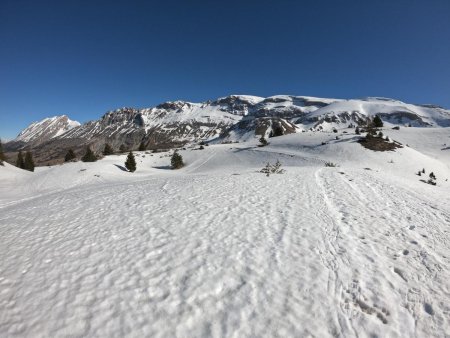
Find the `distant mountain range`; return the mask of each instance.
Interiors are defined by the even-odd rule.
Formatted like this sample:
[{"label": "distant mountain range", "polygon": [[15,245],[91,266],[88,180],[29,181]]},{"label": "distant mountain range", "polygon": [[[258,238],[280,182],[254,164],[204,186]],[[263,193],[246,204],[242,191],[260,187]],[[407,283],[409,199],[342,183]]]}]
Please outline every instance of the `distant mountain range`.
[{"label": "distant mountain range", "polygon": [[385,122],[396,125],[409,125],[417,127],[450,127],[450,111],[438,106],[409,104],[391,99],[375,97],[347,100],[284,95],[273,96],[268,98],[244,95],[232,95],[212,101],[197,103],[182,101],[167,102],[152,108],[139,109],[131,108],[122,108],[107,113],[99,119],[82,124],[71,120],[65,115],[45,119],[32,124],[21,132],[17,138],[5,144],[5,150],[9,152],[32,149],[39,164],[60,162],[69,147],[79,153],[89,144],[97,153],[102,150],[105,143],[109,143],[116,149],[123,145],[127,149],[135,149],[142,143],[149,149],[156,149],[178,147],[190,142],[208,141],[213,142],[246,141],[262,135],[269,137],[298,132],[307,129],[323,131],[366,124],[369,118],[379,115]]}]

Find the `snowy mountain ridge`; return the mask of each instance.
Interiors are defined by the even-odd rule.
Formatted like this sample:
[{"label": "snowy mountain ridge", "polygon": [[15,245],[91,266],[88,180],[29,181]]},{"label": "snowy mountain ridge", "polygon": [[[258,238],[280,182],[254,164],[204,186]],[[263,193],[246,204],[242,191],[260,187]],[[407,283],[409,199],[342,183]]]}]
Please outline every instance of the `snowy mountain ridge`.
[{"label": "snowy mountain ridge", "polygon": [[231,95],[214,100],[198,103],[178,100],[163,103],[151,108],[123,108],[108,112],[99,119],[80,124],[71,121],[65,116],[47,119],[29,126],[13,141],[7,144],[10,150],[31,148],[39,154],[45,155],[45,160],[61,157],[68,148],[80,149],[90,144],[95,151],[99,151],[107,141],[116,149],[124,145],[128,149],[134,149],[143,143],[147,149],[171,148],[202,140],[221,142],[248,141],[256,137],[288,134],[306,130],[329,131],[354,125],[364,125],[375,115],[379,115],[384,121],[394,125],[409,125],[417,127],[450,127],[450,111],[434,105],[415,105],[388,98],[370,97],[349,100],[288,95],[278,95],[267,97],[244,95]]},{"label": "snowy mountain ridge", "polygon": [[70,120],[66,115],[60,115],[62,116],[57,116],[46,118],[38,122],[34,122],[26,128],[19,133],[19,134],[13,141],[20,142],[43,142],[60,135],[73,128],[77,127],[81,125],[79,122]]}]

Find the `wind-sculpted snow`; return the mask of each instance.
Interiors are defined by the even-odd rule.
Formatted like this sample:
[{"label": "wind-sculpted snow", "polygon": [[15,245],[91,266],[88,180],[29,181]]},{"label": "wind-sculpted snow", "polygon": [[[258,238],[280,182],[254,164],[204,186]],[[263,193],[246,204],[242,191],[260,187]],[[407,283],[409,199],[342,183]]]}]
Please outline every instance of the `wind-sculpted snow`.
[{"label": "wind-sculpted snow", "polygon": [[[121,169],[125,156],[112,156],[96,163],[72,163],[58,167],[38,169],[36,173],[22,177],[10,166],[0,168],[0,227],[0,337],[60,337],[64,336],[133,337],[446,337],[450,331],[450,232],[450,184],[443,179],[450,171],[444,162],[438,169],[439,186],[434,187],[421,183],[413,173],[417,161],[437,168],[440,161],[424,155],[418,158],[416,149],[403,149],[387,154],[375,154],[352,141],[352,135],[320,147],[320,139],[334,135],[306,133],[279,137],[262,149],[254,144],[212,145],[204,149],[180,151],[188,166],[177,171],[167,170],[171,153],[152,154],[137,153],[138,170],[132,174]],[[284,164],[285,174],[266,176],[258,172],[268,161],[273,163],[278,159]],[[326,168],[324,162],[339,160],[340,167]],[[29,184],[31,175],[35,175],[34,185]]]}]

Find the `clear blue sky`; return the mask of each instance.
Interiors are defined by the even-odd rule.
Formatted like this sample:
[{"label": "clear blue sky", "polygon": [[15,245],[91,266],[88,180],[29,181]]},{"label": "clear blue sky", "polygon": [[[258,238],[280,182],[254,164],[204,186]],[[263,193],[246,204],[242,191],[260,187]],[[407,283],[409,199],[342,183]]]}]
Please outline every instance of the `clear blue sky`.
[{"label": "clear blue sky", "polygon": [[385,96],[416,103],[436,103],[450,108],[450,0],[327,0],[296,1],[278,0],[203,1],[199,0],[129,1],[44,1],[0,0],[0,137],[11,138],[31,122],[49,116],[64,114],[81,122],[98,118],[108,110],[125,106],[149,107],[165,101],[178,99],[201,101],[231,94],[250,94],[262,96],[289,94],[345,98],[368,96]]}]

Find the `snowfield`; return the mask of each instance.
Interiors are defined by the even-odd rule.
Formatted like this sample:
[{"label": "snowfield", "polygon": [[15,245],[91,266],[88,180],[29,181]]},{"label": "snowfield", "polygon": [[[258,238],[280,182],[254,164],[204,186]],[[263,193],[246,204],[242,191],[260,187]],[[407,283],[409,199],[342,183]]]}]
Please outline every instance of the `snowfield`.
[{"label": "snowfield", "polygon": [[[187,166],[179,170],[169,170],[171,152],[153,154],[137,151],[137,171],[133,174],[122,170],[126,155],[110,156],[95,163],[71,163],[60,166],[38,168],[34,174],[7,165],[0,168],[0,337],[381,337],[450,337],[450,180],[450,128],[401,128],[398,132],[385,127],[384,134],[409,146],[390,152],[374,152],[362,147],[351,129],[345,134],[306,132],[269,139],[270,146],[257,148],[257,142],[211,145],[202,150],[180,150]],[[258,172],[268,160],[273,163],[279,159],[286,173],[267,177]],[[421,182],[432,170],[437,175],[437,187]],[[340,167],[325,167],[325,162],[336,162]],[[427,173],[420,177],[415,174],[423,168]]]}]

